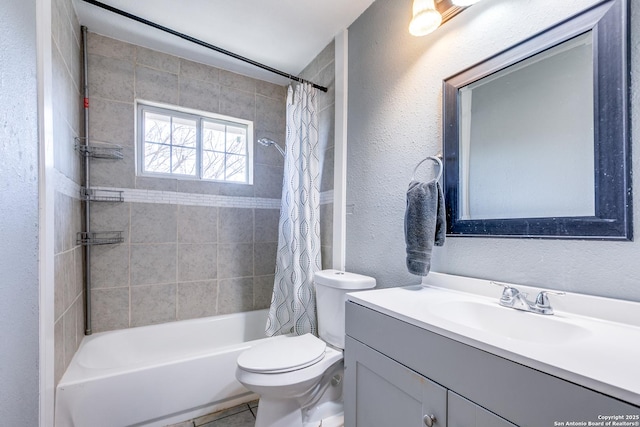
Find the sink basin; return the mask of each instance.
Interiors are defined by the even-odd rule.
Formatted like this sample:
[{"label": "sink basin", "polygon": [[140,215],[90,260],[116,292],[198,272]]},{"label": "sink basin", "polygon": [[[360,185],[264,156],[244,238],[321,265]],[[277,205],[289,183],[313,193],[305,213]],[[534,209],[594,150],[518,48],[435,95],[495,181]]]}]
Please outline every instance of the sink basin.
[{"label": "sink basin", "polygon": [[501,306],[497,303],[493,304],[476,301],[448,301],[429,306],[429,311],[434,315],[447,321],[459,324],[463,326],[493,334],[497,334],[511,339],[538,343],[555,344],[565,343],[587,337],[590,333],[586,328],[563,319],[556,315],[544,315],[527,312]]}]

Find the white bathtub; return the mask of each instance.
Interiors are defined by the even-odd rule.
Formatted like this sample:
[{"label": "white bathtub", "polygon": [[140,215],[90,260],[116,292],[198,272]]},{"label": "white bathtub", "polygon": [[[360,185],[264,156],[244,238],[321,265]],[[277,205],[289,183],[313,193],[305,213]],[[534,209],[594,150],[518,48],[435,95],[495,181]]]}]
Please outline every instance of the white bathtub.
[{"label": "white bathtub", "polygon": [[236,359],[240,352],[265,339],[264,330],[268,310],[260,310],[250,312],[196,319],[94,334],[84,339],[57,387],[55,409],[55,427],[93,427],[164,426],[237,405],[258,398],[235,380]]}]

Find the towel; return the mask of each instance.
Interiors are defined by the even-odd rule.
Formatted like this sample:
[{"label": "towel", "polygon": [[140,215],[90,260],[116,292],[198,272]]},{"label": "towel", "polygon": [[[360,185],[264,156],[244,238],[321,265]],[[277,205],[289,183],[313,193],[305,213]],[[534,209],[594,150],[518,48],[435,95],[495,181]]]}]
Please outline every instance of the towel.
[{"label": "towel", "polygon": [[431,265],[431,254],[433,246],[442,246],[445,240],[446,224],[444,201],[442,191],[438,182],[434,180],[426,183],[417,181],[411,181],[407,193],[407,204],[405,216],[405,238],[407,255],[406,262],[408,271],[413,274],[423,276],[428,275]]}]

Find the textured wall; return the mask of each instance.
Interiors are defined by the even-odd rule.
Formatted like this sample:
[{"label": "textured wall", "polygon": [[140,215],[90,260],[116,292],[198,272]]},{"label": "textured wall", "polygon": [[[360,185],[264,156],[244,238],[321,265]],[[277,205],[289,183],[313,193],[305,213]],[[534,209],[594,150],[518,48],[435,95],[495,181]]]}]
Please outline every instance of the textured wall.
[{"label": "textured wall", "polygon": [[330,203],[322,203],[320,217],[321,225],[322,269],[330,269],[333,265],[333,204],[334,174],[335,130],[335,44],[333,40],[310,62],[300,74],[303,78],[328,88],[327,93],[319,92],[318,98],[320,157],[321,165],[321,192],[329,196]]},{"label": "textured wall", "polygon": [[[430,35],[420,38],[411,37],[407,30],[411,14],[411,0],[377,0],[349,29],[349,70],[348,181],[347,204],[353,204],[353,215],[347,216],[347,269],[375,276],[384,287],[417,283],[421,279],[406,273],[403,222],[405,192],[414,166],[422,157],[439,153],[441,145],[441,124],[442,80],[467,67],[593,4],[596,0],[574,0],[559,2],[548,0],[532,0],[515,2],[508,0],[486,0],[468,9]],[[433,271],[527,284],[640,301],[640,244],[636,242],[618,242],[477,238],[447,238],[444,248],[434,248]],[[632,129],[640,125],[640,95],[637,69],[640,65],[640,32],[634,30],[640,23],[640,9],[635,1],[631,4]],[[633,168],[636,176],[640,171],[640,150],[633,150]],[[634,229],[639,230],[640,204],[635,202]],[[637,131],[633,135],[634,143],[640,139]]]},{"label": "textured wall", "polygon": [[3,33],[0,42],[0,127],[0,267],[3,276],[0,282],[0,341],[1,345],[0,370],[1,397],[0,402],[0,424],[10,426],[38,426],[39,389],[38,384],[38,207],[38,134],[36,60],[36,1],[1,0],[0,5],[0,27]]},{"label": "textured wall", "polygon": [[80,92],[82,83],[81,72],[81,40],[80,27],[72,5],[71,0],[57,0],[52,2],[52,39],[54,166],[56,174],[54,204],[54,250],[55,322],[54,326],[55,352],[55,383],[59,381],[76,351],[84,335],[83,251],[81,246],[76,244],[76,236],[82,227],[82,206],[79,197],[79,186],[82,181],[82,159],[75,150],[75,138],[81,135],[81,115]]}]

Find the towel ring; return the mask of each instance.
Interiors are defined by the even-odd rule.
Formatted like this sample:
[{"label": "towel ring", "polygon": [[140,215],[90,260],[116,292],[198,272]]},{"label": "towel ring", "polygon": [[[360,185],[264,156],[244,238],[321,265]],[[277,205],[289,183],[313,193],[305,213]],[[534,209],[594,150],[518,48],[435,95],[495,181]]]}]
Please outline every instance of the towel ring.
[{"label": "towel ring", "polygon": [[418,163],[414,169],[412,177],[412,181],[415,180],[415,175],[417,170],[425,161],[429,160],[433,160],[437,162],[439,167],[439,168],[438,174],[434,181],[439,181],[442,175],[443,170],[443,166],[442,161],[439,157],[433,156],[429,156],[424,159]]}]

